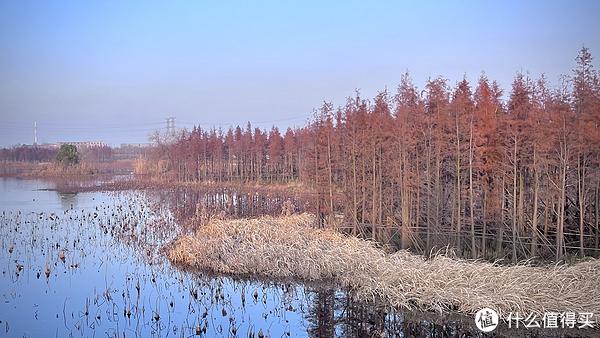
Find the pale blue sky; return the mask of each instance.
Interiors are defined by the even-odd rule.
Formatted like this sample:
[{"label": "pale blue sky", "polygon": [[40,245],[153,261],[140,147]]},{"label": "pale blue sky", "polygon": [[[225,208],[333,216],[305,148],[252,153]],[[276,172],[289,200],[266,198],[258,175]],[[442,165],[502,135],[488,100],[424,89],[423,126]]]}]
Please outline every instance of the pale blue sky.
[{"label": "pale blue sky", "polygon": [[152,129],[164,127],[166,117],[175,116],[177,127],[201,122],[202,126],[242,124],[249,120],[266,129],[274,123],[281,127],[300,125],[324,99],[339,105],[357,89],[370,98],[383,88],[395,89],[403,72],[409,70],[417,85],[422,86],[428,77],[443,75],[453,84],[465,74],[472,82],[484,71],[508,90],[514,74],[521,70],[537,76],[544,71],[553,85],[561,75],[570,73],[577,53],[584,43],[594,55],[600,55],[600,1],[340,1],[336,2],[312,1],[235,2],[231,1],[0,1],[0,146],[32,142],[33,122],[37,120],[39,140],[48,142],[83,139],[103,140],[109,143],[144,142]]}]

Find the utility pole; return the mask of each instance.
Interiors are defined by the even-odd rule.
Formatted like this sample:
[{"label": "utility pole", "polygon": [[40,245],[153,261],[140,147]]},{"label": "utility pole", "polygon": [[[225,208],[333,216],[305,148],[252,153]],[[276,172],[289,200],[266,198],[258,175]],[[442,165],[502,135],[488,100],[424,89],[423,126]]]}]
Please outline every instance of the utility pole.
[{"label": "utility pole", "polygon": [[37,123],[35,120],[34,125],[34,139],[33,144],[34,146],[37,145]]}]

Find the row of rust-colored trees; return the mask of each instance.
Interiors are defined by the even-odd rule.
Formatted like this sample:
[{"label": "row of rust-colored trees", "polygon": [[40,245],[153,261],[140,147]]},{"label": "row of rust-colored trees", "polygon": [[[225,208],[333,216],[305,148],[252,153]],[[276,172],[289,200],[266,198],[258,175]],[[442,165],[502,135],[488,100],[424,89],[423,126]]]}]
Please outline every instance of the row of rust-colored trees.
[{"label": "row of rust-colored trees", "polygon": [[474,85],[463,79],[451,89],[445,78],[430,79],[422,92],[414,86],[408,74],[404,74],[395,93],[381,92],[372,100],[363,99],[358,93],[337,109],[325,102],[307,126],[282,133],[274,127],[268,132],[258,129],[235,127],[226,132],[196,128],[189,132],[183,132],[171,143],[157,138],[155,159],[160,160],[167,175],[181,181],[223,181],[300,182],[314,191],[320,225],[340,223],[333,220],[342,218],[344,228],[353,233],[422,252],[449,245],[462,255],[475,258],[509,257],[514,260],[537,256],[563,259],[566,253],[585,255],[597,254],[599,242],[600,154],[600,78],[592,66],[592,56],[585,47],[578,54],[573,74],[556,88],[549,88],[544,76],[536,80],[518,73],[504,102],[500,87],[483,74]]}]

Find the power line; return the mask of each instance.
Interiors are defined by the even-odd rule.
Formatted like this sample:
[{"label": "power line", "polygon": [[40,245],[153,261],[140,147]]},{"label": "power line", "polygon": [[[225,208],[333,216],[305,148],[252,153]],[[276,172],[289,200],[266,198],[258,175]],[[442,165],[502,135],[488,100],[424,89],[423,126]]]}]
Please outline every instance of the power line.
[{"label": "power line", "polygon": [[[310,118],[310,115],[300,115],[286,118],[258,121],[245,121],[250,123],[252,125],[257,125],[273,123],[291,121],[297,120],[306,119]],[[245,124],[239,121],[221,122],[216,122],[198,121],[194,122],[188,121],[181,122],[185,125],[200,125],[227,126],[231,126]]]},{"label": "power line", "polygon": [[[160,126],[164,126],[166,122],[153,122],[137,123],[129,125],[122,125],[124,124],[114,125],[95,124],[92,126],[81,126],[69,125],[47,122],[49,123],[44,122],[39,124],[40,129],[44,130],[59,131],[80,131],[91,130],[95,131],[100,130],[107,130],[116,131],[121,130],[125,131],[136,130],[152,130],[161,129]],[[232,126],[246,124],[239,121],[222,122],[214,121],[210,122],[206,121],[185,121],[181,122],[181,125],[188,126],[207,125]],[[297,120],[307,118],[309,117],[304,115],[295,117],[257,121],[247,121],[252,125],[256,125]],[[31,128],[29,124],[17,122],[4,122],[0,125],[0,129],[12,130],[17,129],[27,129]],[[167,123],[167,129],[171,132],[173,131],[175,123],[175,117],[169,117]]]}]

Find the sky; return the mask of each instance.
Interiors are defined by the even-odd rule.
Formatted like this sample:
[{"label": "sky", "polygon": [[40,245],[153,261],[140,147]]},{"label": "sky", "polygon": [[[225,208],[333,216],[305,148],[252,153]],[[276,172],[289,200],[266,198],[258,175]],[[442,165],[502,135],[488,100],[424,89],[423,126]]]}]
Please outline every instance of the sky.
[{"label": "sky", "polygon": [[529,72],[532,78],[544,73],[552,85],[558,84],[561,74],[570,74],[578,51],[585,45],[593,55],[600,55],[600,1],[188,1],[0,1],[0,147],[33,142],[33,123],[37,122],[38,142],[98,140],[111,144],[147,142],[150,131],[166,129],[166,117],[174,117],[177,129],[198,124],[204,128],[250,123],[261,128],[302,126],[324,100],[339,106],[358,89],[363,97],[373,97],[381,90],[395,91],[403,72],[409,71],[416,85],[422,89],[428,78],[443,75],[453,85],[465,76],[474,84],[483,70],[490,79],[498,81],[507,93],[517,71]]}]

